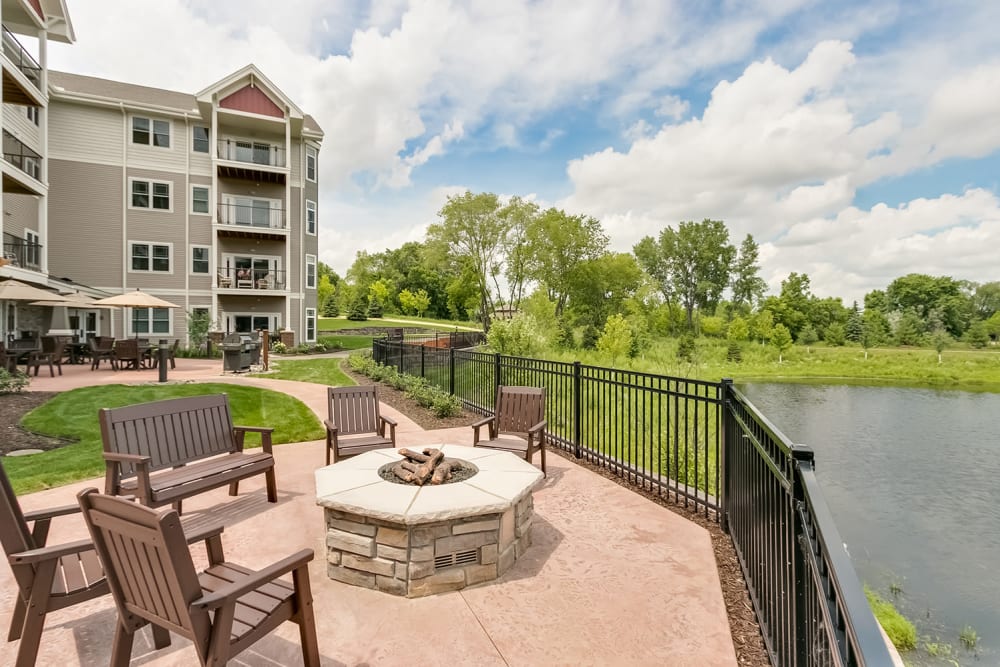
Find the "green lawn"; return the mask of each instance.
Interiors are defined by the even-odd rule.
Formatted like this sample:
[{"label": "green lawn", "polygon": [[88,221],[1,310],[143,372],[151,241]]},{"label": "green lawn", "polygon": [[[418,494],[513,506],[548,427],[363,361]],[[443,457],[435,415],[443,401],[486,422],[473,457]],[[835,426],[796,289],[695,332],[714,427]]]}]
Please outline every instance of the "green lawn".
[{"label": "green lawn", "polygon": [[331,331],[372,327],[407,327],[422,328],[437,331],[452,330],[456,327],[473,330],[481,330],[481,327],[474,323],[411,317],[399,315],[386,315],[386,318],[373,318],[363,321],[351,321],[342,316],[334,318],[319,318],[319,331]]},{"label": "green lawn", "polygon": [[[25,493],[62,485],[73,481],[100,476],[104,471],[98,411],[102,407],[115,407],[164,399],[218,393],[228,393],[235,425],[274,427],[273,444],[314,440],[324,437],[324,431],[315,414],[299,400],[278,392],[231,384],[205,383],[195,384],[133,386],[111,385],[82,388],[62,393],[24,417],[21,424],[29,430],[47,435],[79,439],[75,444],[29,456],[4,458],[4,466],[16,492]],[[259,446],[259,436],[248,434],[247,446]]]},{"label": "green lawn", "polygon": [[366,348],[370,348],[372,344],[372,336],[358,335],[323,335],[318,337],[318,342],[326,346],[328,350],[340,349],[341,350],[352,350]]},{"label": "green lawn", "polygon": [[341,371],[340,366],[342,359],[325,357],[317,358],[311,358],[307,356],[301,359],[291,359],[285,358],[271,361],[271,372],[261,376],[273,379],[290,380],[335,386],[354,385],[354,381]]}]

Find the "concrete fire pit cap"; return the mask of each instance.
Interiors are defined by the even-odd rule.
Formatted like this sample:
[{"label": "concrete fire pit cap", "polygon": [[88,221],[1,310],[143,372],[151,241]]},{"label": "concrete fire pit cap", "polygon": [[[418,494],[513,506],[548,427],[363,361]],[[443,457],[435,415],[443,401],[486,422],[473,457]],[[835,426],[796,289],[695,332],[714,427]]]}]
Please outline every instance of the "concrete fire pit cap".
[{"label": "concrete fire pit cap", "polygon": [[440,485],[416,486],[392,483],[379,478],[378,471],[383,465],[403,459],[395,449],[373,450],[315,471],[317,504],[326,508],[405,525],[421,524],[505,511],[526,496],[541,482],[543,475],[540,469],[509,452],[447,444],[429,446],[441,449],[446,457],[466,460],[478,467],[479,473],[465,481]]}]

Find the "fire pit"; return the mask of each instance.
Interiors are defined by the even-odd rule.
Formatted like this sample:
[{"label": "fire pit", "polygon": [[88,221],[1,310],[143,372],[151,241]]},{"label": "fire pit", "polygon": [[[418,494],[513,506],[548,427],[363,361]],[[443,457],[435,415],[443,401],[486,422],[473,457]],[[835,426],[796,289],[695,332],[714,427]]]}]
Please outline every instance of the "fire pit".
[{"label": "fire pit", "polygon": [[[397,449],[374,450],[316,471],[317,503],[325,508],[328,575],[333,579],[402,596],[418,597],[462,588],[498,578],[522,555],[529,545],[533,507],[531,491],[542,479],[541,471],[509,452],[446,444],[420,456],[459,462],[451,467],[453,480],[459,479],[458,471],[469,467],[473,474],[460,482],[421,485],[398,483],[381,477],[406,459]],[[434,450],[439,449],[443,457],[435,456]]]}]

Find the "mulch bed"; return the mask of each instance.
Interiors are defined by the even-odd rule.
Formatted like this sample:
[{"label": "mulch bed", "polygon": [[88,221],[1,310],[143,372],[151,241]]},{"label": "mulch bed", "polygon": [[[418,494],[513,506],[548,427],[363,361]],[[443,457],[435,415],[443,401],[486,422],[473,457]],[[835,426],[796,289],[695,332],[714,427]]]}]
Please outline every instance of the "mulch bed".
[{"label": "mulch bed", "polygon": [[[769,667],[770,663],[732,542],[715,521],[673,502],[672,498],[663,496],[638,488],[605,468],[591,464],[559,449],[550,450],[610,480],[631,490],[705,528],[711,537],[738,663],[751,667]],[[23,415],[55,396],[56,392],[26,392],[19,394],[0,395],[0,454],[23,448],[52,449],[70,443],[65,440],[31,433],[18,426]],[[439,418],[400,391],[384,385],[379,385],[380,400],[402,412],[426,430],[468,426],[480,419],[479,415],[467,410],[457,417]],[[341,367],[345,373],[361,384],[370,384],[371,380],[352,371],[345,363]]]}]

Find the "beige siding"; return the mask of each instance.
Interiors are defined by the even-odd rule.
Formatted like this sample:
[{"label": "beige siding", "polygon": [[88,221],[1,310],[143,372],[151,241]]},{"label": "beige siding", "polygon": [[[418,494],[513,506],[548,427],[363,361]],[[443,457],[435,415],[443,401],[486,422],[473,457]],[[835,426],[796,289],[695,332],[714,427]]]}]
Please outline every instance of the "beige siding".
[{"label": "beige siding", "polygon": [[303,170],[304,164],[303,151],[303,147],[300,141],[293,139],[290,154],[290,165],[291,169],[290,176],[290,184],[294,187],[301,187],[303,179]]},{"label": "beige siding", "polygon": [[289,212],[291,224],[289,240],[290,245],[289,249],[291,269],[290,276],[290,288],[292,292],[301,292],[304,287],[304,253],[301,241],[302,219],[302,213],[300,199],[300,191],[296,188],[292,188],[291,193],[290,212]]},{"label": "beige siding", "polygon": [[[154,170],[175,171],[185,171],[187,167],[187,157],[189,140],[183,121],[149,114],[142,112],[129,112],[128,117],[128,134],[127,157],[130,167]],[[170,123],[171,127],[169,148],[133,143],[131,139],[132,117],[148,118],[152,121],[166,121]]]},{"label": "beige siding", "polygon": [[64,276],[95,287],[121,287],[122,207],[123,198],[121,168],[109,166],[54,159],[49,162],[49,178],[50,182],[48,222],[49,230],[48,254],[50,269],[55,275]]},{"label": "beige siding", "polygon": [[99,164],[121,164],[123,135],[122,115],[120,110],[72,104],[53,100],[49,108],[49,159],[73,160]]},{"label": "beige siding", "polygon": [[[127,172],[129,189],[133,179],[139,179],[171,183],[172,211],[127,208],[127,240],[172,245],[172,264],[170,273],[150,272],[128,272],[128,285],[148,289],[183,289],[190,259],[185,236],[187,216],[188,194],[185,190],[185,179],[183,174],[131,168]],[[130,190],[126,195],[127,201],[131,201]],[[131,266],[130,260],[126,257],[126,265]]]},{"label": "beige siding", "polygon": [[28,107],[19,105],[3,104],[3,128],[10,132],[14,137],[36,152],[41,153],[39,129],[27,116],[26,110]]},{"label": "beige siding", "polygon": [[[188,195],[190,199],[190,189],[192,185],[196,185],[209,187],[209,214],[189,214],[190,243],[211,246],[213,237],[212,220],[215,214],[218,197],[211,190],[211,184],[212,180],[210,176],[192,175],[189,180]],[[188,201],[187,206],[191,206]]]},{"label": "beige siding", "polygon": [[[19,195],[6,192],[3,196],[3,232],[24,239],[26,229],[38,232],[38,198],[30,195]],[[41,243],[47,247],[47,240],[42,238]]]}]

